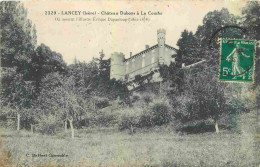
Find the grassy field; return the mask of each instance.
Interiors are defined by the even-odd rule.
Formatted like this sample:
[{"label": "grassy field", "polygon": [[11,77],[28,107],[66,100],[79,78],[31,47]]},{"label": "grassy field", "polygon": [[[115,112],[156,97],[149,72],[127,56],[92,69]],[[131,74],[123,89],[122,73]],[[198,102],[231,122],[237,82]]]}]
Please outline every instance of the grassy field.
[{"label": "grassy field", "polygon": [[[120,132],[115,129],[106,128],[96,129],[86,129],[77,131],[76,138],[72,139],[68,136],[71,134],[60,134],[56,136],[45,136],[38,134],[31,134],[28,132],[22,131],[18,133],[14,131],[6,130],[1,130],[1,138],[3,142],[2,150],[9,150],[1,153],[1,157],[2,165],[11,163],[15,166],[37,166],[41,163],[41,166],[58,166],[56,164],[68,166],[177,166],[203,166],[207,167],[214,166],[256,166],[259,164],[256,151],[255,139],[252,135],[238,134],[233,134],[227,131],[223,131],[219,134],[212,133],[208,133],[192,135],[184,135],[178,134],[168,131],[138,132],[133,135],[129,135],[127,131]],[[69,155],[66,157],[32,157],[32,154],[64,154]]]}]

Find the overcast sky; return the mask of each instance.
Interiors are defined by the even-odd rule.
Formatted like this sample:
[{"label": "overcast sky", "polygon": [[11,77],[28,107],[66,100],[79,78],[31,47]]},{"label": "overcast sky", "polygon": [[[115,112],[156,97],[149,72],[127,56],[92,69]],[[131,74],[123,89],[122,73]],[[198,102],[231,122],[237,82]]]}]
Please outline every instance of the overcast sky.
[{"label": "overcast sky", "polygon": [[[158,1],[141,2],[125,1],[116,2],[114,1],[107,2],[103,1],[90,1],[66,2],[54,1],[56,2],[44,1],[41,2],[33,1],[24,2],[24,7],[28,9],[28,16],[36,26],[39,46],[42,42],[53,50],[62,54],[66,63],[71,64],[75,57],[81,61],[90,61],[93,57],[98,57],[102,48],[108,59],[113,51],[121,52],[125,54],[127,59],[129,56],[129,52],[137,53],[145,49],[145,45],[153,45],[157,44],[157,40],[156,33],[157,29],[162,28],[166,29],[166,43],[177,48],[176,45],[182,31],[185,29],[195,32],[198,25],[202,25],[202,19],[208,11],[219,10],[224,7],[228,9],[232,13],[237,15],[241,14],[241,8],[245,5],[245,1],[233,0],[227,1],[213,1],[209,2],[199,1],[176,1],[172,2]],[[141,11],[146,12],[151,11],[155,12],[160,11],[162,15],[151,16],[146,16],[151,21],[143,22],[137,21],[128,23],[122,22],[107,22],[65,21],[55,21],[55,16],[45,15],[45,11],[55,11],[59,12],[62,11],[95,11],[98,13],[104,11],[114,12],[123,11],[134,12]],[[142,18],[139,16],[107,16],[98,14],[94,17],[105,18],[111,17],[114,18]],[[59,15],[60,18],[74,18],[79,17],[92,19],[93,16],[83,16],[81,12],[81,16],[64,16]]]}]

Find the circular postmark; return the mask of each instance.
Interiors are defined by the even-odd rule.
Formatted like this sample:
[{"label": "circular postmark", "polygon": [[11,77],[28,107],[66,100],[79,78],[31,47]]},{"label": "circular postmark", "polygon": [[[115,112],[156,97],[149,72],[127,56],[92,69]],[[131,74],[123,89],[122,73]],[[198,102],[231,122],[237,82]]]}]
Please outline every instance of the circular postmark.
[{"label": "circular postmark", "polygon": [[[211,49],[213,49],[212,45],[214,41],[216,44],[218,40],[218,36],[221,32],[222,33],[228,29],[234,29],[239,30],[238,33],[239,31],[241,35],[245,35],[247,31],[247,29],[243,27],[241,27],[237,25],[226,25],[228,26],[224,26],[220,28],[219,28],[215,31],[214,32],[211,36],[209,41],[208,46]],[[222,38],[224,38],[223,36]]]}]

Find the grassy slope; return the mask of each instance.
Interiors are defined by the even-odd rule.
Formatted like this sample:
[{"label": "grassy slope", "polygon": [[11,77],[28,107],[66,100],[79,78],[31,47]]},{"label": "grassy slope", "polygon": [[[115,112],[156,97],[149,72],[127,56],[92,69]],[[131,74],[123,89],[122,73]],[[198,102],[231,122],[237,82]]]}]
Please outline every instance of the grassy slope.
[{"label": "grassy slope", "polygon": [[[81,130],[74,140],[70,139],[68,134],[65,136],[44,136],[35,134],[33,135],[27,132],[21,132],[18,134],[13,131],[6,131],[2,133],[2,138],[4,142],[3,148],[10,151],[15,161],[22,165],[28,166],[37,163],[46,163],[51,161],[55,164],[70,164],[82,166],[158,166],[244,166],[256,166],[257,160],[252,138],[239,134],[232,134],[228,132],[224,132],[220,134],[210,133],[191,135],[180,135],[169,132],[142,132],[137,133],[132,136],[125,132],[120,132],[113,130],[106,129],[102,131],[90,130]],[[37,153],[46,154],[44,153],[60,154],[64,153],[68,155],[68,158],[29,158],[25,155],[33,153]]]}]

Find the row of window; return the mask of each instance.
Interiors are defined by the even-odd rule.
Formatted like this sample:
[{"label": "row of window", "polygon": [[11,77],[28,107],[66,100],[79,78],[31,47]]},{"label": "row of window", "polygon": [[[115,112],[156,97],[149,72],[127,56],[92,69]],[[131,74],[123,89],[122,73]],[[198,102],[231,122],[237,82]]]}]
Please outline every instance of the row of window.
[{"label": "row of window", "polygon": [[[136,63],[135,65],[134,60],[130,65],[127,61],[126,65],[125,72],[128,73],[137,69],[135,69],[136,67]],[[142,62],[141,68],[143,68],[151,63],[145,63],[145,59],[143,57]],[[155,63],[155,58],[153,55],[151,61],[152,64]]]},{"label": "row of window", "polygon": [[[136,68],[136,64],[134,62],[130,64],[127,62],[125,68],[125,73],[129,73],[129,72],[137,70],[138,69],[134,69]],[[142,65],[141,68],[145,68],[144,67],[149,65],[151,63],[145,63],[145,59],[143,57],[142,61]],[[153,56],[152,55],[151,64],[155,63],[155,57]],[[112,75],[114,75],[114,71],[112,69],[111,74]]]}]

